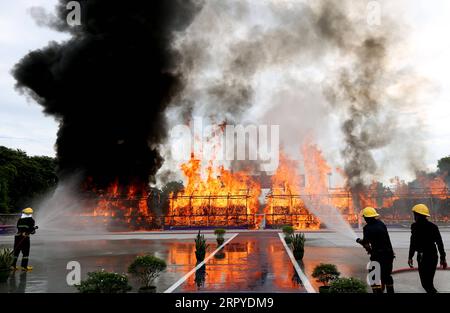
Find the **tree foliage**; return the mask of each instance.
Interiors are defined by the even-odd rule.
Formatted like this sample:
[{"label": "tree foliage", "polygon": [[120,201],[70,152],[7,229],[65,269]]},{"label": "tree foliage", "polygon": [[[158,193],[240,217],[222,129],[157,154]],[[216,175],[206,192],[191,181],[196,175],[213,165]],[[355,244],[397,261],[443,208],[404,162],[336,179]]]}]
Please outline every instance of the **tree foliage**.
[{"label": "tree foliage", "polygon": [[43,194],[55,186],[57,182],[56,167],[56,161],[52,158],[44,156],[35,156],[31,157],[26,155],[26,153],[20,150],[15,150],[0,146],[0,213],[6,213],[19,211],[23,206],[27,206],[32,199]]},{"label": "tree foliage", "polygon": [[80,293],[125,293],[132,289],[128,284],[128,276],[121,274],[108,272],[101,270],[102,271],[91,272],[87,273],[88,277],[86,280],[81,281],[80,285],[74,285]]},{"label": "tree foliage", "polygon": [[330,289],[329,292],[332,293],[367,293],[367,286],[364,282],[359,279],[351,277],[349,278],[338,278],[332,281],[330,285]]},{"label": "tree foliage", "polygon": [[143,285],[143,287],[150,287],[154,280],[166,269],[167,265],[165,261],[151,255],[146,255],[142,256],[138,256],[128,268],[128,272],[137,276]]},{"label": "tree foliage", "polygon": [[315,267],[311,276],[317,279],[316,281],[321,283],[325,286],[329,285],[329,283],[337,279],[340,275],[340,273],[337,268],[336,265],[332,264],[327,264],[321,263]]}]

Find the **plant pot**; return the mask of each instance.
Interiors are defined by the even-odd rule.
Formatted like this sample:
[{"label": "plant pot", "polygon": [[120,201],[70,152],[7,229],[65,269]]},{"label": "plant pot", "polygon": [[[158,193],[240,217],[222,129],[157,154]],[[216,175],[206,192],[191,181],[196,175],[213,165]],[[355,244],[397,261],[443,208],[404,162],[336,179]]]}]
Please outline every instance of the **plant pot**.
[{"label": "plant pot", "polygon": [[220,237],[216,239],[218,246],[221,246],[224,242],[225,241],[223,237]]},{"label": "plant pot", "polygon": [[302,260],[304,256],[304,251],[303,249],[301,250],[295,250],[294,249],[293,254],[296,260]]},{"label": "plant pot", "polygon": [[0,283],[8,282],[7,281],[10,275],[11,271],[11,269],[7,268],[9,269],[0,269]]},{"label": "plant pot", "polygon": [[138,291],[138,293],[156,293],[156,287],[154,286],[149,286],[147,287],[140,287]]},{"label": "plant pot", "polygon": [[205,259],[206,251],[197,251],[195,252],[196,258],[198,263],[203,261]]},{"label": "plant pot", "polygon": [[320,286],[319,289],[319,293],[329,293],[330,286]]},{"label": "plant pot", "polygon": [[221,260],[219,259],[224,259],[225,257],[225,252],[221,251],[217,252],[214,256],[214,258],[218,259]]}]

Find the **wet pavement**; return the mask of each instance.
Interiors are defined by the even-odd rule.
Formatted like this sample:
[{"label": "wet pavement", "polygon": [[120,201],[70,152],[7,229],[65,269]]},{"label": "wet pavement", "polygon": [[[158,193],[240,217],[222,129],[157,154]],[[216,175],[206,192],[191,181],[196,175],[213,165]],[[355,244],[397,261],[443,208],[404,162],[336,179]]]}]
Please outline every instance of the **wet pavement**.
[{"label": "wet pavement", "polygon": [[[48,243],[38,242],[33,244],[30,258],[30,262],[34,267],[32,272],[25,274],[18,272],[12,275],[7,284],[0,284],[0,292],[76,292],[75,287],[69,286],[66,282],[66,275],[70,272],[66,268],[68,261],[78,261],[81,266],[81,274],[83,280],[88,274],[86,273],[103,269],[109,271],[126,274],[128,266],[134,259],[138,255],[149,253],[166,260],[168,266],[165,272],[154,282],[158,287],[158,292],[164,291],[186,273],[190,271],[196,262],[194,252],[195,248],[193,240],[178,240],[174,242],[167,240],[141,240],[131,239],[129,240],[94,240],[74,242],[52,242]],[[138,282],[131,277],[130,283],[135,291],[139,286]]]},{"label": "wet pavement", "polygon": [[294,268],[276,232],[254,232],[252,233],[241,233],[236,237],[221,251],[216,254],[203,268],[199,270],[174,292],[224,292],[228,291],[241,292],[306,292],[302,285]]},{"label": "wet pavement", "polygon": [[[168,267],[155,283],[158,287],[158,292],[163,292],[172,286],[196,266],[194,239],[196,232],[162,232],[160,233],[136,233],[89,235],[40,235],[32,238],[31,263],[35,268],[31,273],[14,273],[7,283],[0,284],[0,292],[77,292],[75,288],[66,284],[66,275],[70,272],[66,268],[68,261],[79,261],[83,280],[88,272],[102,269],[126,274],[128,266],[136,256],[148,253],[166,260]],[[177,287],[173,292],[306,292],[276,232],[272,231],[240,231],[238,235],[223,249],[214,255],[206,264]],[[365,251],[351,239],[329,232],[306,232],[305,258],[299,265],[317,291],[319,285],[311,276],[314,267],[320,263],[334,263],[345,277],[357,277],[365,281],[366,275],[366,265],[369,258]],[[394,269],[406,268],[409,239],[409,231],[390,231],[392,243],[397,256],[394,262]],[[394,274],[396,292],[422,292],[417,272]],[[435,279],[437,289],[441,292],[450,292],[449,271],[438,271]],[[217,249],[214,234],[206,233],[209,245],[207,256]],[[12,236],[0,236],[0,248],[12,246]],[[450,231],[443,231],[443,236],[448,255],[450,255]],[[136,291],[140,284],[130,277],[130,283]],[[231,231],[226,238],[231,237]]]}]

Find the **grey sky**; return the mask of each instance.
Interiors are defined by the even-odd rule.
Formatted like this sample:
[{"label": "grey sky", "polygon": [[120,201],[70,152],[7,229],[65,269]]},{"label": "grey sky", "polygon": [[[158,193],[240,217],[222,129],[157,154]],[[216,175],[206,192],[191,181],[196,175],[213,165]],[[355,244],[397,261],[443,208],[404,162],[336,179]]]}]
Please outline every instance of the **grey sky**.
[{"label": "grey sky", "polygon": [[41,6],[52,9],[56,1],[42,0],[18,0],[16,1],[0,1],[0,144],[12,148],[19,148],[33,155],[48,155],[52,156],[55,154],[53,146],[56,138],[57,124],[53,118],[44,116],[41,111],[41,107],[32,101],[19,94],[14,88],[15,81],[10,74],[10,70],[19,59],[31,50],[44,46],[51,40],[62,40],[67,36],[48,29],[36,26],[27,9],[33,6]]}]

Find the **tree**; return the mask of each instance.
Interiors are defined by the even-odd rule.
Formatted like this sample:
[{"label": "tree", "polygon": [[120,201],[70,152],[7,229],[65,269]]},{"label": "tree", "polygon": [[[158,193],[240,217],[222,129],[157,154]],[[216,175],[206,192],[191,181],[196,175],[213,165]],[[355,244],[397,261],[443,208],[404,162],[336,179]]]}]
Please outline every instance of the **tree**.
[{"label": "tree", "polygon": [[20,150],[15,150],[0,146],[0,212],[4,213],[18,211],[24,206],[28,206],[30,202],[36,197],[42,195],[57,185],[56,164],[56,160],[52,158],[44,156],[36,156],[30,157],[24,152]]},{"label": "tree", "polygon": [[167,214],[168,213],[169,205],[169,198],[171,193],[176,194],[184,189],[184,184],[180,181],[171,181],[173,182],[169,182],[162,188],[161,195],[161,206],[163,214]]},{"label": "tree", "polygon": [[448,187],[450,184],[450,156],[446,156],[448,157],[444,157],[439,160],[438,161],[438,166],[437,164],[438,170],[438,171],[440,174],[445,176],[445,180]]},{"label": "tree", "polygon": [[146,255],[142,256],[137,256],[135,260],[130,265],[128,268],[128,272],[137,276],[141,282],[142,286],[140,287],[140,291],[143,292],[147,290],[155,289],[155,286],[152,286],[153,281],[166,269],[167,265],[165,261],[154,256],[150,255]]}]

